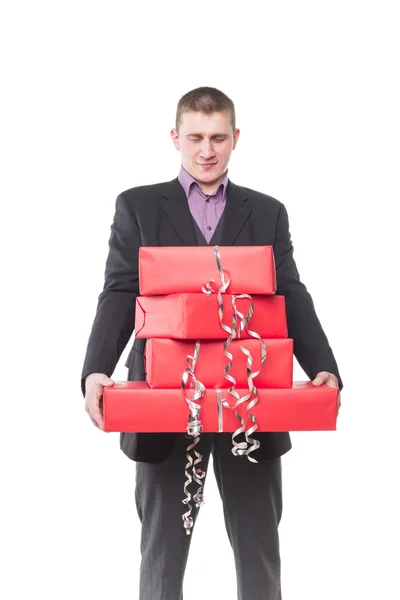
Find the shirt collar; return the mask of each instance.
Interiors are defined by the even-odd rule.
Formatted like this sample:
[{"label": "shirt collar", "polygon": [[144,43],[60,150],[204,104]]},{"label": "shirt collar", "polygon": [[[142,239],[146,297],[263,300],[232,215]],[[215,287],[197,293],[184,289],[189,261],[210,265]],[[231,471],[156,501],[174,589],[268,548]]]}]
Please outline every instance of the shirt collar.
[{"label": "shirt collar", "polygon": [[[201,187],[196,179],[182,166],[179,173],[178,179],[184,190],[187,198],[189,197],[190,190],[192,185],[196,184],[202,192]],[[225,193],[228,182],[228,172],[227,170],[219,186],[215,192],[211,196],[215,194],[222,185],[223,188],[223,194]]]}]

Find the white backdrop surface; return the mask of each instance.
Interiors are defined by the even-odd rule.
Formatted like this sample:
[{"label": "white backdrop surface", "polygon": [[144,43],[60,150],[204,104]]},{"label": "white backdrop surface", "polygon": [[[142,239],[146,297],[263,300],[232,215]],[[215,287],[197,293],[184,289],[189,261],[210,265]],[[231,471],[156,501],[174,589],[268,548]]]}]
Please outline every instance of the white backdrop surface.
[{"label": "white backdrop surface", "polygon": [[[399,200],[399,41],[396,2],[218,2],[95,2],[91,1],[49,2],[3,2],[0,21],[1,69],[2,353],[1,518],[2,573],[0,595],[7,600],[35,597],[49,599],[137,597],[140,527],[134,504],[134,464],[119,451],[118,434],[104,434],[93,427],[86,415],[79,385],[85,348],[102,284],[109,232],[118,192],[133,186],[169,180],[177,175],[180,163],[169,137],[179,97],[200,84],[218,87],[234,99],[241,136],[228,170],[233,182],[262,191],[281,200],[288,209],[296,262],[335,354],[345,384],[337,432],[292,433],[293,449],[283,457],[284,505],[281,532],[283,600],[370,600],[400,597],[397,571],[400,497],[397,490],[399,399],[398,370],[398,226],[394,216]],[[185,583],[185,599],[236,598],[235,575],[232,553],[224,530],[222,509],[210,464],[204,505],[194,534]],[[125,359],[129,345],[116,368],[114,379],[126,379]],[[294,378],[306,377],[297,364]]]}]

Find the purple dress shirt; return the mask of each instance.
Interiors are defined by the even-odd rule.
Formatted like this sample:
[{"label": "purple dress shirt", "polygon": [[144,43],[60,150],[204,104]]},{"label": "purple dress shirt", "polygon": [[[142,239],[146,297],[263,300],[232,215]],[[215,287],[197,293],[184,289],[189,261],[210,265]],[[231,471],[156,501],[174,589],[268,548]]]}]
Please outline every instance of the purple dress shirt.
[{"label": "purple dress shirt", "polygon": [[226,191],[228,180],[228,174],[226,173],[218,189],[213,194],[205,194],[196,180],[182,167],[181,168],[178,179],[184,190],[187,198],[190,211],[206,240],[209,243],[215,231],[226,204]]}]

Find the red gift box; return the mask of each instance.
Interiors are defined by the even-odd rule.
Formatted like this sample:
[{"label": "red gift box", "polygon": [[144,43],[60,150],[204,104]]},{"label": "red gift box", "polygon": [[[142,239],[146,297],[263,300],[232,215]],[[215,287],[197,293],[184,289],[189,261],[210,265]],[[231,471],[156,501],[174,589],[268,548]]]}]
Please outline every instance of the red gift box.
[{"label": "red gift box", "polygon": [[[251,352],[253,362],[251,372],[261,371],[253,380],[254,384],[257,388],[261,387],[272,388],[292,388],[293,360],[293,339],[280,339],[264,340],[268,357],[261,368],[261,344],[259,340],[252,339],[232,341],[226,350],[233,355],[232,366],[228,374],[236,380],[236,387],[247,388],[247,356],[241,351],[240,345]],[[183,373],[188,367],[186,357],[194,353],[195,341],[182,341],[158,338],[148,339],[146,346],[146,364],[147,382],[151,388],[180,388]],[[199,354],[194,372],[197,379],[207,388],[226,388],[232,385],[224,376],[225,366],[229,364],[229,360],[224,353],[224,341],[201,341]]]},{"label": "red gift box", "polygon": [[[135,336],[139,338],[163,337],[181,339],[226,339],[229,335],[222,329],[219,319],[218,312],[219,308],[217,294],[208,295],[201,293],[197,294],[173,294],[164,296],[148,297],[137,297],[136,301],[135,322]],[[277,295],[269,296],[256,296],[252,297],[254,305],[254,312],[250,322],[250,330],[256,332],[264,339],[279,338],[285,338],[288,334],[284,296]],[[224,315],[222,321],[231,328],[233,313],[231,294],[223,294]],[[237,309],[246,316],[250,306],[250,299],[236,299]],[[242,339],[249,338],[248,334],[244,330],[241,334]]]},{"label": "red gift box", "polygon": [[[103,405],[104,431],[112,432],[185,432],[187,427],[189,408],[184,398],[183,391],[178,389],[151,389],[146,382],[116,382],[113,386],[104,388]],[[324,385],[315,387],[311,381],[294,383],[292,389],[259,389],[259,401],[251,411],[257,419],[258,431],[310,431],[335,430],[338,409],[339,389]],[[218,413],[217,390],[206,390],[204,397],[199,402],[201,406],[200,417],[204,432],[234,432],[239,426],[233,410],[222,406],[222,428]],[[249,425],[253,424],[247,417],[246,402],[237,408],[239,413]],[[223,390],[223,398],[228,400],[230,405],[234,405],[234,399],[227,394],[227,390]],[[242,396],[249,390],[237,390]],[[187,389],[186,392],[189,398],[193,390]]]},{"label": "red gift box", "polygon": [[[146,296],[187,292],[199,293],[211,277],[214,279],[213,289],[218,290],[222,284],[213,247],[208,246],[170,247],[150,247],[142,246],[139,250],[139,287],[141,296]],[[274,294],[276,290],[276,276],[273,250],[272,246],[218,246],[222,267],[225,273],[225,281],[229,276],[230,282],[226,292],[232,294]]]}]

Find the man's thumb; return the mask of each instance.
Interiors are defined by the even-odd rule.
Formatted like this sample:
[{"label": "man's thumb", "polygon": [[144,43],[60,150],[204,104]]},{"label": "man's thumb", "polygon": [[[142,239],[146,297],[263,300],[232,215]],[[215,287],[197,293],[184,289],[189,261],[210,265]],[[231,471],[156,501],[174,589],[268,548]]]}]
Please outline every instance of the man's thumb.
[{"label": "man's thumb", "polygon": [[109,378],[108,376],[104,375],[102,379],[99,383],[103,386],[106,387],[114,385],[114,381]]},{"label": "man's thumb", "polygon": [[313,381],[312,380],[313,385],[318,386],[322,385],[324,383],[324,379],[323,375],[319,374],[318,374]]}]

